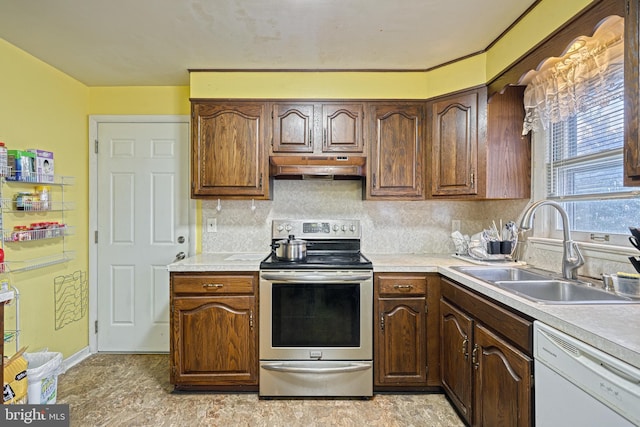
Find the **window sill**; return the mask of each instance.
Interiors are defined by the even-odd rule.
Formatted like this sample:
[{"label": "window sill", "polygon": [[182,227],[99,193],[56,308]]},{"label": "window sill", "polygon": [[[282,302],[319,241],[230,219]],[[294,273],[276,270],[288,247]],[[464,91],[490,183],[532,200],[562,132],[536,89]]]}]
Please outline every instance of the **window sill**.
[{"label": "window sill", "polygon": [[[635,248],[586,242],[575,241],[584,256],[590,258],[596,258],[604,260],[628,263],[628,256],[636,256],[640,253]],[[536,237],[529,237],[527,241],[531,248],[551,251],[563,253],[563,241],[559,239]]]}]

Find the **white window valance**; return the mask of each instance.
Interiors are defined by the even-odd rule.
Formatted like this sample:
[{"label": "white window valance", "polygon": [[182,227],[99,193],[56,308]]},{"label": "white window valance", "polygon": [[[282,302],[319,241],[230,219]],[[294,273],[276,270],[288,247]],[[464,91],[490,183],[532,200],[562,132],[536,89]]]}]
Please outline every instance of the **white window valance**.
[{"label": "white window valance", "polygon": [[[546,129],[549,124],[563,121],[579,112],[592,107],[590,99],[594,99],[593,90],[604,95],[594,98],[605,103],[620,95],[620,91],[615,89],[623,85],[622,71],[623,63],[623,34],[624,18],[613,16],[603,21],[599,26],[592,37],[581,37],[575,40],[562,57],[549,58],[541,63],[537,70],[533,70],[524,75],[518,84],[527,85],[524,95],[525,118],[523,129],[523,136],[531,131]],[[612,94],[609,98],[606,94]]]}]

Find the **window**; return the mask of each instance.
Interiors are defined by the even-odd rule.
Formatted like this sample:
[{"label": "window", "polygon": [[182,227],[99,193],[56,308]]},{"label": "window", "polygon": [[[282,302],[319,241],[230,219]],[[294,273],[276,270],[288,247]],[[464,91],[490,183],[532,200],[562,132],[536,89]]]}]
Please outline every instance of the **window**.
[{"label": "window", "polygon": [[[623,38],[624,18],[611,16],[602,22],[592,37],[582,37],[575,40],[561,58],[547,58],[536,70],[531,71],[522,79],[527,86],[524,99],[525,112],[524,133],[534,130],[534,141],[537,147],[545,146],[544,166],[534,167],[535,194],[537,198],[546,198],[561,203],[567,212],[574,240],[627,244],[628,226],[640,226],[640,190],[636,187],[623,187],[624,103]],[[546,221],[546,236],[560,237],[562,226],[557,212],[555,221]],[[542,161],[539,151],[536,157],[539,166]]]},{"label": "window", "polygon": [[[611,91],[607,92],[592,91],[587,93],[590,97],[587,108],[563,121],[550,124],[547,129],[546,142],[546,194],[548,199],[562,202],[568,214],[572,231],[601,234],[628,234],[628,226],[639,226],[640,200],[637,195],[638,189],[633,187],[623,187],[623,140],[624,134],[622,68],[608,75]],[[604,236],[593,236],[598,240]]]}]

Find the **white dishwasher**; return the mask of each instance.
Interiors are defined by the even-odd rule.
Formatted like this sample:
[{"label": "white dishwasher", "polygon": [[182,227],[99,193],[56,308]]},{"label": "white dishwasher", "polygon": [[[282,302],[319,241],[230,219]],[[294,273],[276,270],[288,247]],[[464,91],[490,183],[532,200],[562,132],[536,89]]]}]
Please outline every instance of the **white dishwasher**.
[{"label": "white dishwasher", "polygon": [[542,427],[574,426],[589,427],[619,427],[640,425],[640,370],[536,320],[534,327],[535,411],[535,426]]}]

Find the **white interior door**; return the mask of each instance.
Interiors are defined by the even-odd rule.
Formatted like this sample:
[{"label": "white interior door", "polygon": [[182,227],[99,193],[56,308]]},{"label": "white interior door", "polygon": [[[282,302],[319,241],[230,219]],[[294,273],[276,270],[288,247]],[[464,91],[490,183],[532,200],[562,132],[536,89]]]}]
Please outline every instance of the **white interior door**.
[{"label": "white interior door", "polygon": [[179,252],[188,253],[189,243],[188,123],[99,123],[97,131],[98,148],[97,161],[97,228],[98,232],[97,257],[97,351],[132,352],[165,352],[169,350],[169,275],[166,265],[174,261]]}]

